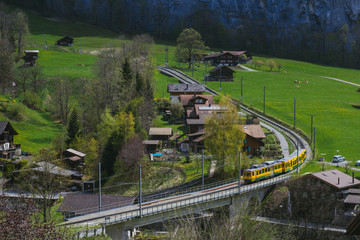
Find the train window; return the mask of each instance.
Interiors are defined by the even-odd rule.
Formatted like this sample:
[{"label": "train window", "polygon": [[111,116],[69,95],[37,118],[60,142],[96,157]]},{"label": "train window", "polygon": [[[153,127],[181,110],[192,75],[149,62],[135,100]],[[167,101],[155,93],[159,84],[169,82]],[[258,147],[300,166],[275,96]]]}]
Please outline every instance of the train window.
[{"label": "train window", "polygon": [[262,169],[262,173],[264,173],[264,169]]},{"label": "train window", "polygon": [[268,172],[270,171],[270,168],[267,168]]}]

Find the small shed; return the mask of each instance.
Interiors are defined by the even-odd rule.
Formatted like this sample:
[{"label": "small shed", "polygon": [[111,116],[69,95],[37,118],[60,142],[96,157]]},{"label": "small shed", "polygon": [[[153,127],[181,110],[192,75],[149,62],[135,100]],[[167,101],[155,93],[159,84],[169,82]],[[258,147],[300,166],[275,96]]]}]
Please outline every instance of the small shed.
[{"label": "small shed", "polygon": [[240,126],[241,129],[246,135],[244,140],[243,151],[250,155],[252,155],[257,154],[261,146],[265,145],[264,144],[262,140],[266,138],[265,134],[260,125],[244,125]]},{"label": "small shed", "polygon": [[144,140],[143,143],[145,150],[146,153],[154,153],[158,151],[161,145],[161,141],[157,140]]},{"label": "small shed", "polygon": [[61,46],[73,46],[74,39],[72,37],[66,36],[61,39],[57,41],[56,45]]},{"label": "small shed", "polygon": [[231,67],[225,66],[219,66],[213,69],[208,72],[211,75],[206,76],[205,79],[207,81],[233,81],[235,71],[230,68]]},{"label": "small shed", "polygon": [[73,169],[79,170],[81,169],[75,169],[77,168],[81,167],[80,166],[85,164],[85,160],[86,154],[70,148],[71,149],[67,149],[64,153],[65,160],[69,167]]},{"label": "small shed", "polygon": [[157,140],[168,141],[171,136],[173,135],[173,132],[172,128],[160,128],[152,127],[154,128],[150,128],[149,133],[149,137],[153,140]]},{"label": "small shed", "polygon": [[27,67],[34,66],[36,65],[36,61],[38,58],[39,50],[26,50],[24,51],[25,55],[23,58],[24,60],[24,66]]}]

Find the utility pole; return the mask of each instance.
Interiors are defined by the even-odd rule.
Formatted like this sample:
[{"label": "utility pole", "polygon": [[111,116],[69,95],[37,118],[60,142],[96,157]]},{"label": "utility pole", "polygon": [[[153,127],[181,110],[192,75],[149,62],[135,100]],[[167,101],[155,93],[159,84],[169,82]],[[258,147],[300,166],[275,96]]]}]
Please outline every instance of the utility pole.
[{"label": "utility pole", "polygon": [[82,54],[82,38],[81,40],[81,56]]},{"label": "utility pole", "polygon": [[46,48],[45,45],[45,34],[43,34],[43,40],[44,50]]},{"label": "utility pole", "polygon": [[238,182],[239,180],[238,185],[238,193],[240,194],[241,179],[241,151],[239,151],[239,173]]},{"label": "utility pole", "polygon": [[222,64],[220,67],[220,80],[219,78],[220,85],[219,90],[221,93],[221,87],[222,73]]},{"label": "utility pole", "polygon": [[294,98],[294,130],[296,127],[296,98]]},{"label": "utility pole", "polygon": [[101,162],[99,162],[99,212],[101,212],[102,205],[101,198]]},{"label": "utility pole", "polygon": [[142,183],[141,180],[142,182],[141,174],[142,176],[141,169],[141,163],[139,166],[139,209],[140,217],[142,217]]},{"label": "utility pole", "polygon": [[243,77],[241,77],[241,105],[243,102]]},{"label": "utility pole", "polygon": [[311,139],[310,143],[312,143],[313,139],[313,115],[311,115]]},{"label": "utility pole", "polygon": [[315,137],[316,127],[314,127],[314,131],[313,135],[314,134],[313,142],[314,156],[315,154],[315,146],[316,148],[315,141]]},{"label": "utility pole", "polygon": [[299,154],[299,140],[297,140],[297,146],[296,144],[297,150],[297,173],[299,173],[299,158],[298,160]]},{"label": "utility pole", "polygon": [[165,49],[165,65],[167,68],[168,64],[168,46],[166,46]]},{"label": "utility pole", "polygon": [[265,116],[265,95],[266,87],[264,86],[263,100],[263,113]]},{"label": "utility pole", "polygon": [[202,149],[202,189],[204,189],[204,149]]},{"label": "utility pole", "polygon": [[179,57],[178,58],[179,64],[179,68],[180,70],[180,66],[181,52],[181,48],[179,45],[179,52],[178,50]]},{"label": "utility pole", "polygon": [[[207,61],[205,61],[205,66],[204,79],[206,78],[207,68]],[[205,79],[205,81],[206,81],[206,80]]]},{"label": "utility pole", "polygon": [[192,71],[192,77],[193,77],[194,63],[194,58],[192,53],[191,57],[191,61]]}]

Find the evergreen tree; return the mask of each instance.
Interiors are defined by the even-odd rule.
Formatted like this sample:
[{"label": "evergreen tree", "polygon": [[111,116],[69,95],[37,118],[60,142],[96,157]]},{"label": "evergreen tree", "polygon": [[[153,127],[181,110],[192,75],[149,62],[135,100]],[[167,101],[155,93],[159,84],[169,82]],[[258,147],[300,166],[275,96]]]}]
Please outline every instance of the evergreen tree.
[{"label": "evergreen tree", "polygon": [[136,73],[136,80],[135,87],[137,95],[137,96],[141,97],[142,95],[143,90],[144,86],[144,81],[142,77],[139,73]]},{"label": "evergreen tree", "polygon": [[129,83],[132,79],[132,72],[131,67],[129,61],[128,57],[127,59],[126,57],[125,61],[122,66],[122,71],[123,81],[124,79],[125,83]]},{"label": "evergreen tree", "polygon": [[71,114],[70,118],[68,122],[67,131],[66,143],[67,147],[68,147],[75,141],[76,137],[80,135],[80,126],[76,109],[74,108]]}]

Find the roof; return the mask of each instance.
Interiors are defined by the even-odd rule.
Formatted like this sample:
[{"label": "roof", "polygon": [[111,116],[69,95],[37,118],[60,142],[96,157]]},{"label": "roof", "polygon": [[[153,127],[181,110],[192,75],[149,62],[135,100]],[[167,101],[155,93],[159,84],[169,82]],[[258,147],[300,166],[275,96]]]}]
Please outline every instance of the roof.
[{"label": "roof", "polygon": [[229,67],[224,65],[223,66],[219,66],[214,68],[207,72],[212,73],[217,72],[221,68],[223,72],[223,69],[226,69],[234,73],[235,73],[235,71]]},{"label": "roof", "polygon": [[72,156],[74,157],[70,157],[69,160],[74,161],[82,160],[81,159],[81,158],[77,156]]},{"label": "roof", "polygon": [[204,135],[206,133],[204,129],[203,129],[199,131],[191,134],[186,135],[189,136],[191,137],[192,136],[197,136]]},{"label": "roof", "polygon": [[[314,177],[327,184],[337,189],[346,189],[348,188],[360,186],[360,181],[356,179],[354,179],[354,183],[352,182],[353,178],[350,176],[336,169],[331,169],[333,170],[329,170],[315,173],[308,174]],[[340,179],[340,184],[339,182]]]},{"label": "roof", "polygon": [[257,139],[262,139],[266,138],[266,137],[260,125],[241,125],[241,130],[247,135]]},{"label": "roof", "polygon": [[73,41],[74,39],[73,38],[69,36],[66,36],[64,37],[59,40],[58,39],[58,43],[60,41],[68,40]]},{"label": "roof", "polygon": [[[99,194],[79,193],[75,193],[71,194],[65,195],[63,200],[58,209],[59,212],[68,212],[82,214],[93,212],[97,210],[99,206]],[[101,196],[102,210],[107,210],[121,207],[125,206],[132,205],[135,199],[135,197],[124,196],[120,196],[103,194]]]},{"label": "roof", "polygon": [[192,141],[196,143],[198,143],[204,140],[207,136],[203,135],[193,140]]},{"label": "roof", "polygon": [[203,103],[206,104],[214,104],[213,96],[211,95],[180,95],[180,101],[183,106],[186,105],[193,105],[197,104],[195,100],[195,104],[193,101],[190,100],[197,99],[201,98],[207,100]]},{"label": "roof", "polygon": [[209,54],[204,57],[205,58],[211,58],[220,56],[226,54],[230,54],[234,56],[241,56],[239,55],[244,54],[248,52],[246,51],[221,51],[221,52]]},{"label": "roof", "polygon": [[80,174],[78,172],[64,169],[53,164],[48,162],[41,162],[37,163],[38,167],[36,168],[32,168],[33,171],[48,171],[53,174],[65,176],[76,176]]},{"label": "roof", "polygon": [[359,211],[356,215],[351,221],[346,228],[346,234],[349,235],[360,235],[360,213]]},{"label": "roof", "polygon": [[205,118],[210,114],[201,114],[200,116],[199,114],[199,119],[187,119],[186,121],[187,125],[205,125]]},{"label": "roof", "polygon": [[69,148],[71,149],[67,149],[66,152],[68,152],[77,156],[81,157],[85,157],[87,155],[83,153],[76,150]]},{"label": "roof", "polygon": [[39,53],[39,50],[24,50],[24,51],[26,54],[29,53]]},{"label": "roof", "polygon": [[360,204],[360,195],[353,195],[351,194],[349,195],[345,198],[344,203],[351,204]]},{"label": "roof", "polygon": [[174,92],[184,92],[191,93],[206,92],[206,89],[204,85],[200,84],[168,84],[168,90],[167,90],[169,93]]},{"label": "roof", "polygon": [[161,142],[158,140],[144,140],[143,143],[143,145],[157,145]]},{"label": "roof", "polygon": [[5,130],[9,131],[14,135],[18,135],[18,134],[12,126],[8,121],[0,121],[0,134],[3,134]]},{"label": "roof", "polygon": [[159,135],[168,136],[172,135],[172,128],[150,128],[149,133],[150,137],[152,135]]}]

